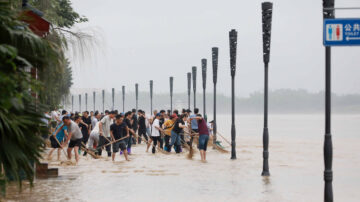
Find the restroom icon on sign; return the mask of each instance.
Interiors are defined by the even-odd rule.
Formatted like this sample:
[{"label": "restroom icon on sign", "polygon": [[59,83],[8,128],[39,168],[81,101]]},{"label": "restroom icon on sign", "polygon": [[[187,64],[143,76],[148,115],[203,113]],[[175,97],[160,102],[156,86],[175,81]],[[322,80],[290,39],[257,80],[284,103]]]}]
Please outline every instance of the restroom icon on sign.
[{"label": "restroom icon on sign", "polygon": [[343,39],[343,25],[341,24],[327,24],[326,27],[326,40],[329,41],[342,41]]}]

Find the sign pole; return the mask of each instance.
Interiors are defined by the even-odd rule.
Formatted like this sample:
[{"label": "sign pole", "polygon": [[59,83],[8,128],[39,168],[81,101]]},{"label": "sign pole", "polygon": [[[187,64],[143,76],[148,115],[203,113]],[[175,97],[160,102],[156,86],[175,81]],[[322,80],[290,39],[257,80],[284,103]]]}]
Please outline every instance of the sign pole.
[{"label": "sign pole", "polygon": [[213,149],[216,149],[217,130],[216,113],[216,90],[217,78],[218,60],[218,49],[217,47],[213,47],[212,50],[212,58],[213,74],[213,78],[214,90],[213,95],[214,99],[213,103],[214,107],[213,112],[214,116],[213,123]]},{"label": "sign pole", "polygon": [[231,99],[232,113],[231,135],[231,159],[236,159],[236,138],[235,119],[235,81],[236,63],[236,59],[237,39],[237,31],[233,29],[229,32],[230,50],[230,58],[231,78],[231,86],[232,90],[231,95],[232,95]]},{"label": "sign pole", "polygon": [[[325,78],[325,127],[324,150],[324,162],[325,166],[324,175],[325,186],[324,193],[324,201],[329,202],[333,202],[333,190],[332,183],[333,179],[332,162],[333,156],[332,158],[333,153],[331,129],[331,47],[327,46],[325,49]],[[334,5],[334,0],[323,0],[323,8],[330,8],[330,10],[323,10],[323,19],[331,19],[335,18],[334,9],[333,11]]]},{"label": "sign pole", "polygon": [[191,74],[189,71],[187,74],[188,87],[187,85],[188,89],[188,92],[187,90],[188,96],[188,109],[190,109],[191,105],[190,96],[191,98]]},{"label": "sign pole", "polygon": [[173,109],[173,82],[174,78],[172,77],[170,77],[170,111],[172,115]]},{"label": "sign pole", "polygon": [[262,176],[270,176],[268,159],[269,157],[268,145],[269,145],[268,119],[268,65],[270,58],[270,52],[271,32],[272,12],[273,8],[273,4],[269,2],[265,2],[263,3],[262,4],[262,17],[263,39],[263,59],[265,67],[264,82],[264,117],[263,140],[263,165]]}]

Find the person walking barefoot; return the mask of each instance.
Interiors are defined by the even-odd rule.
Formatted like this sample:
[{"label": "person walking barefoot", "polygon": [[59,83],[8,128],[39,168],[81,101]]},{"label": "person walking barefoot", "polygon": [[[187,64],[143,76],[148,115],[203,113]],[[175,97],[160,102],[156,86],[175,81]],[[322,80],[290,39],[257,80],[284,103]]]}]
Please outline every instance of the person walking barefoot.
[{"label": "person walking barefoot", "polygon": [[209,130],[207,126],[207,124],[204,118],[199,114],[197,114],[196,117],[190,118],[192,120],[197,120],[198,129],[199,135],[199,147],[201,159],[202,162],[206,162],[206,154],[207,146],[209,138]]},{"label": "person walking barefoot", "polygon": [[116,141],[122,138],[128,138],[130,137],[129,133],[129,129],[124,121],[124,116],[122,115],[118,115],[117,114],[115,123],[110,126],[110,131],[112,140],[114,143],[112,145],[113,150],[112,157],[112,161],[115,161],[115,157],[117,152],[119,152],[119,148],[122,152],[126,160],[129,161],[126,145],[125,140],[121,140],[117,142],[114,141]]}]

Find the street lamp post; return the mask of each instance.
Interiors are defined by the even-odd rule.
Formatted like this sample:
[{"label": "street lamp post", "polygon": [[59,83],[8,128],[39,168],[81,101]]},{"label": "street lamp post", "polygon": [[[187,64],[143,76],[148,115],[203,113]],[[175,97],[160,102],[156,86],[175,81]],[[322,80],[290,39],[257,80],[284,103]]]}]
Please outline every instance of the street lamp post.
[{"label": "street lamp post", "polygon": [[112,110],[114,110],[114,106],[115,96],[115,90],[116,89],[112,88]]},{"label": "street lamp post", "polygon": [[172,115],[173,107],[173,82],[174,78],[172,77],[170,77],[170,111]]},{"label": "street lamp post", "polygon": [[193,98],[194,100],[194,111],[196,107],[196,81],[197,67],[195,66],[192,67],[192,72],[193,86],[193,90],[194,96],[193,94],[194,98]]},{"label": "street lamp post", "polygon": [[104,104],[105,100],[105,90],[102,90],[102,110],[104,114],[105,112]]},{"label": "street lamp post", "polygon": [[79,111],[81,114],[81,94],[79,94]]},{"label": "street lamp post", "polygon": [[123,113],[125,113],[125,86],[122,86],[122,94],[123,108]]},{"label": "street lamp post", "polygon": [[231,159],[236,159],[236,138],[235,119],[235,82],[236,64],[236,60],[237,40],[237,31],[233,29],[229,32],[230,52],[230,58],[231,78],[231,86],[232,90],[231,95],[232,95],[231,99],[232,107],[232,115],[231,134]]},{"label": "street lamp post", "polygon": [[136,101],[136,113],[137,115],[138,107],[138,85],[136,82],[135,87]]},{"label": "street lamp post", "polygon": [[96,108],[95,103],[96,103],[95,99],[96,101],[96,93],[94,90],[93,95],[93,109],[95,113]]},{"label": "street lamp post", "polygon": [[271,28],[272,16],[273,4],[270,2],[266,2],[262,3],[262,27],[263,33],[262,31],[263,39],[263,58],[265,71],[264,78],[264,117],[263,140],[263,165],[262,176],[270,176],[268,158],[269,160],[269,155],[268,148],[269,142],[268,119],[268,65],[270,60]]},{"label": "street lamp post", "polygon": [[202,59],[202,73],[203,89],[203,112],[205,120],[207,121],[206,106],[206,77],[207,65],[207,61],[206,59]]},{"label": "street lamp post", "polygon": [[154,113],[153,112],[153,80],[150,80],[150,114]]},{"label": "street lamp post", "polygon": [[187,75],[188,87],[187,85],[188,89],[187,88],[188,92],[187,90],[188,95],[188,109],[190,109],[191,105],[190,96],[191,98],[191,72],[188,72]]},{"label": "street lamp post", "polygon": [[[332,158],[333,152],[331,128],[331,47],[327,46],[325,49],[325,90],[325,127],[324,150],[324,162],[325,166],[324,175],[325,186],[324,193],[324,201],[329,202],[333,202],[333,190],[332,183],[333,179],[332,162],[333,156]],[[323,19],[330,19],[335,18],[334,7],[334,0],[323,0]]]},{"label": "street lamp post", "polygon": [[213,120],[213,140],[214,150],[216,147],[217,129],[216,112],[216,89],[217,79],[218,61],[218,49],[217,47],[213,47],[212,50],[212,60],[213,74],[213,78],[214,90],[213,94],[214,98],[214,104],[213,102],[214,107],[213,112],[214,115]]},{"label": "street lamp post", "polygon": [[87,111],[88,95],[87,92],[86,94],[85,92],[85,111]]},{"label": "street lamp post", "polygon": [[70,111],[74,112],[73,109],[74,99],[74,95],[72,95],[71,108],[72,110]]}]

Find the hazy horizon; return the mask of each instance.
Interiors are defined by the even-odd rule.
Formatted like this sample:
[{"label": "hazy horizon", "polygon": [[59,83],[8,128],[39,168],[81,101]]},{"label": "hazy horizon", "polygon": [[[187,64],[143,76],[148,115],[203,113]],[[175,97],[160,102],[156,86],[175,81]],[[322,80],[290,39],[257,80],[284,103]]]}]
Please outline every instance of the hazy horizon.
[{"label": "hazy horizon", "polygon": [[[73,88],[97,88],[111,90],[112,87],[119,88],[123,85],[130,89],[138,82],[140,91],[149,91],[149,80],[154,80],[154,91],[161,93],[168,93],[169,77],[174,76],[174,92],[184,92],[186,88],[186,73],[191,71],[192,66],[198,66],[197,80],[198,92],[201,92],[201,58],[208,58],[207,85],[208,92],[212,92],[212,75],[211,48],[215,46],[219,48],[218,92],[230,95],[229,44],[228,33],[232,28],[238,31],[237,69],[236,78],[236,96],[246,96],[255,91],[262,91],[263,87],[262,37],[261,12],[261,1],[257,0],[219,2],[212,0],[185,1],[171,2],[163,0],[149,1],[101,1],[89,0],[85,1],[75,0],[73,4],[75,10],[89,18],[89,22],[77,26],[85,30],[95,30],[102,45],[90,48],[95,57],[87,57],[81,64],[78,57],[72,59],[74,82]],[[322,42],[322,1],[307,0],[303,1],[274,0],[272,32],[269,87],[274,90],[283,88],[296,89],[305,89],[312,93],[324,90],[324,68],[325,52]],[[359,47],[335,47],[333,51],[332,64],[333,92],[340,94],[360,93]],[[355,0],[336,0],[336,7],[360,7],[360,2]],[[336,17],[359,17],[360,13],[356,10],[336,10]]]}]

